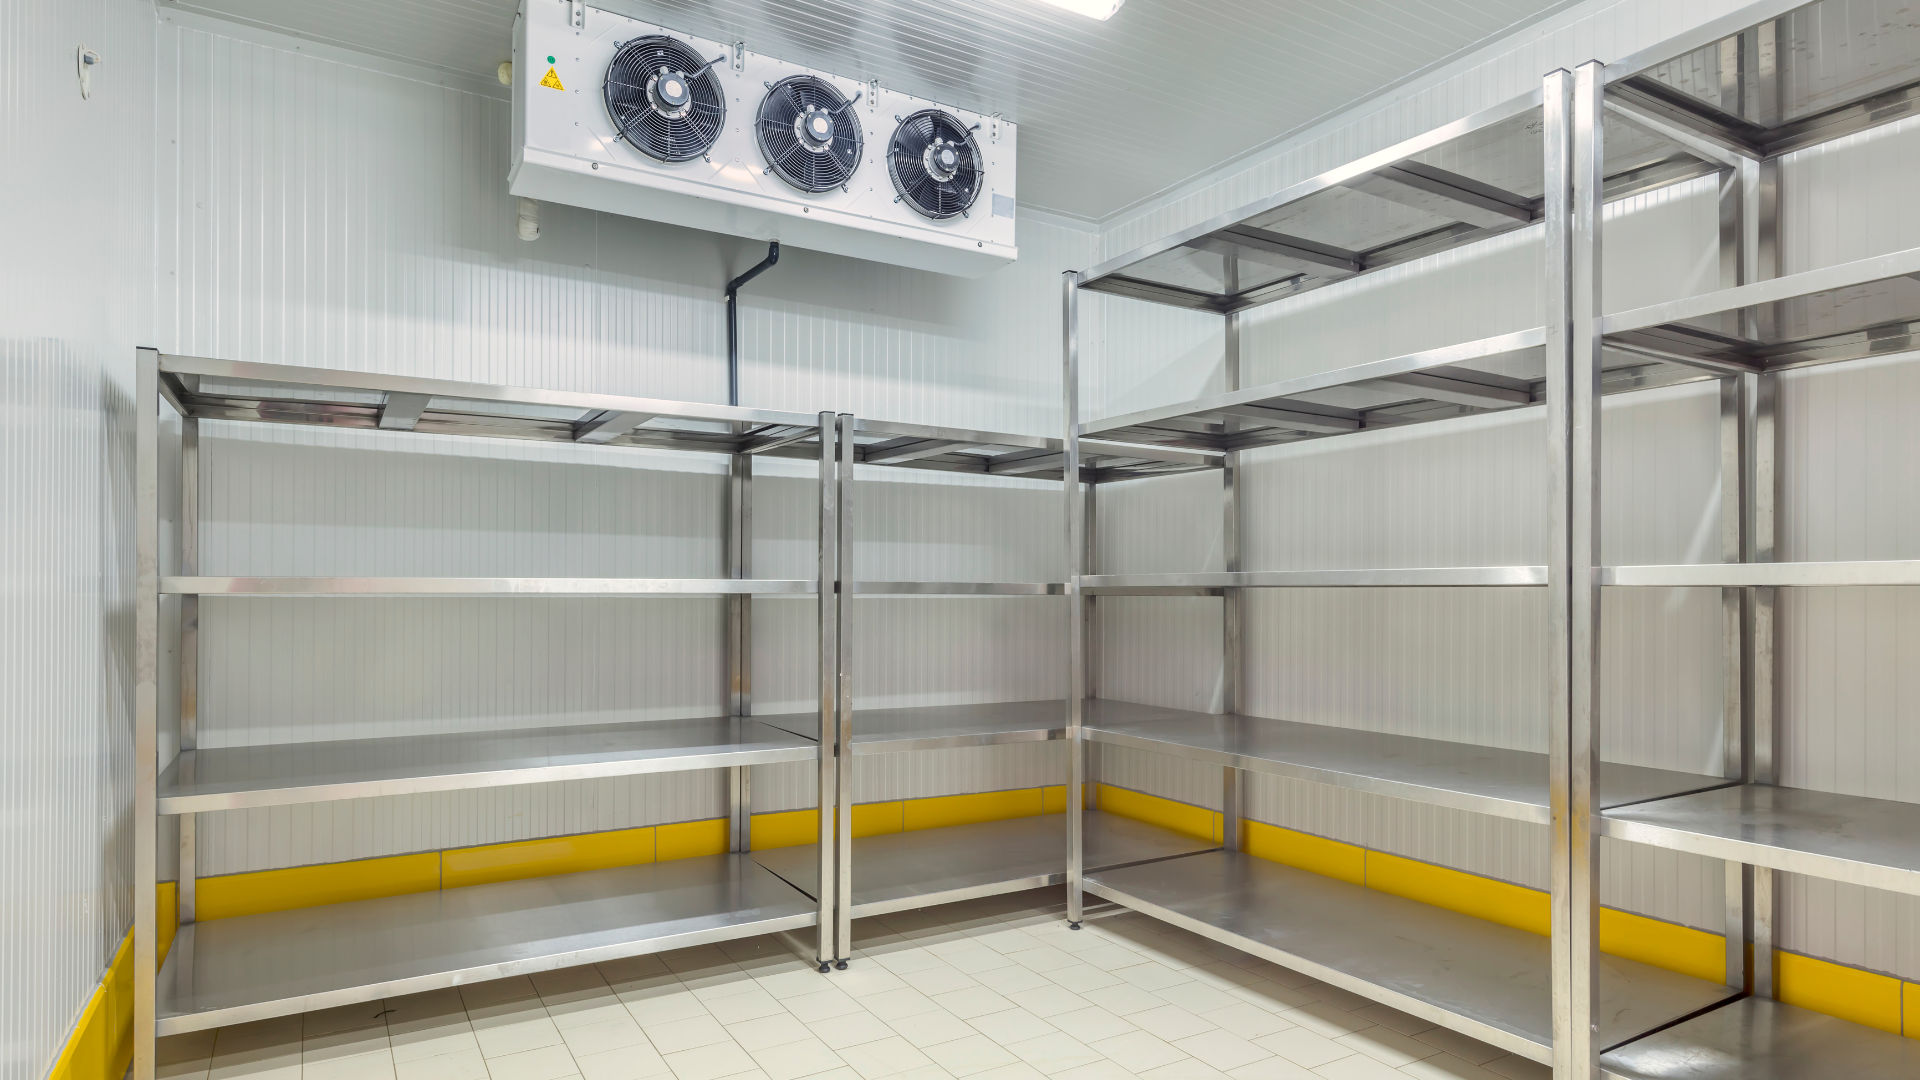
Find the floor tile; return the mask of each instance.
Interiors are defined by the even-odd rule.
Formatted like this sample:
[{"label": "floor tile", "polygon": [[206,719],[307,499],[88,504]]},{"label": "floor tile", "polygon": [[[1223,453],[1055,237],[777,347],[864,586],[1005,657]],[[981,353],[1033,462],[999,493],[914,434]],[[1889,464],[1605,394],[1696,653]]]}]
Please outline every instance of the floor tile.
[{"label": "floor tile", "polygon": [[1002,928],[992,932],[975,936],[973,940],[980,945],[1002,953],[1009,953],[1026,950],[1034,947],[1034,943],[1029,935],[1018,929]]},{"label": "floor tile", "polygon": [[935,1062],[901,1037],[895,1036],[891,1038],[862,1044],[840,1052],[840,1056],[865,1080],[876,1080]]},{"label": "floor tile", "polygon": [[1482,1068],[1508,1080],[1551,1080],[1552,1069],[1532,1060],[1511,1054],[1507,1054],[1483,1064]]},{"label": "floor tile", "polygon": [[1116,1015],[1097,1006],[1090,1006],[1078,1010],[1050,1015],[1047,1019],[1057,1028],[1084,1042],[1091,1042],[1138,1030],[1136,1026]]},{"label": "floor tile", "polygon": [[1439,1049],[1447,1054],[1476,1065],[1483,1065],[1506,1054],[1503,1050],[1447,1028],[1436,1027],[1416,1034],[1415,1038]]},{"label": "floor tile", "polygon": [[493,1080],[554,1080],[577,1073],[579,1069],[571,1054],[564,1045],[552,1045],[487,1059],[488,1070]]},{"label": "floor tile", "polygon": [[1225,1080],[1225,1074],[1204,1063],[1189,1057],[1176,1062],[1140,1073],[1143,1080]]},{"label": "floor tile", "polygon": [[680,988],[670,989],[649,987],[645,992],[619,995],[628,1012],[642,1027],[712,1017],[705,1005],[689,991]]},{"label": "floor tile", "polygon": [[975,1080],[1044,1080],[1045,1075],[1026,1062],[1015,1060],[1015,1061],[975,1075]]},{"label": "floor tile", "polygon": [[1123,982],[1118,985],[1087,991],[1082,994],[1087,1000],[1120,1016],[1127,1016],[1138,1012],[1165,1007],[1167,1003],[1162,999],[1149,992]]},{"label": "floor tile", "polygon": [[856,967],[850,966],[846,972],[835,972],[831,978],[831,986],[853,997],[859,998],[881,993],[910,989],[909,985],[896,974],[882,966],[875,964],[863,964]]},{"label": "floor tile", "polygon": [[985,948],[976,946],[938,954],[948,966],[970,975],[1016,966],[1016,962],[1008,955]]},{"label": "floor tile", "polygon": [[395,1080],[488,1080],[490,1074],[485,1060],[476,1047],[449,1053],[395,1062]]},{"label": "floor tile", "polygon": [[751,1056],[771,1080],[793,1080],[845,1067],[845,1062],[824,1043],[816,1038],[752,1051]]},{"label": "floor tile", "polygon": [[888,1025],[899,1035],[917,1047],[924,1049],[929,1046],[964,1038],[977,1034],[976,1028],[943,1010],[935,1010],[887,1021]]},{"label": "floor tile", "polygon": [[562,1036],[570,1052],[577,1056],[642,1045],[649,1045],[649,1041],[639,1025],[627,1016],[623,1015],[597,1023],[562,1029]]},{"label": "floor tile", "polygon": [[488,1059],[513,1055],[536,1049],[561,1045],[563,1040],[559,1030],[550,1019],[543,1015],[537,1018],[504,1023],[493,1026],[476,1026],[475,1035],[482,1053]]},{"label": "floor tile", "polygon": [[1227,1007],[1240,1002],[1240,998],[1215,987],[1192,980],[1188,980],[1165,988],[1151,991],[1164,1000],[1196,1013],[1207,1012]]},{"label": "floor tile", "polygon": [[1093,966],[1076,962],[1075,964],[1045,972],[1045,978],[1078,994],[1103,987],[1128,984],[1110,972]]},{"label": "floor tile", "polygon": [[467,1023],[466,1005],[457,988],[449,988],[387,999],[385,1021],[390,1034],[403,1029],[440,1026],[455,1022],[464,1027]]},{"label": "floor tile", "polygon": [[1017,1005],[1037,1016],[1044,1018],[1060,1013],[1069,1012],[1089,1007],[1092,1002],[1052,982],[1039,987],[1004,994]]},{"label": "floor tile", "polygon": [[783,1012],[779,1015],[759,1018],[727,1026],[727,1033],[748,1052],[793,1042],[813,1037],[811,1029],[790,1013]]},{"label": "floor tile", "polygon": [[1109,943],[1096,948],[1079,951],[1073,954],[1076,960],[1094,967],[1109,971],[1132,966],[1145,962],[1146,958],[1129,948],[1122,945]]},{"label": "floor tile", "polygon": [[1436,1026],[1430,1022],[1381,1003],[1375,1002],[1354,1011],[1356,1015],[1403,1035],[1415,1036]]},{"label": "floor tile", "polygon": [[1210,1031],[1172,1041],[1172,1045],[1193,1057],[1223,1071],[1251,1063],[1273,1055],[1267,1050],[1238,1035],[1217,1028]]},{"label": "floor tile", "polygon": [[1078,963],[1074,956],[1064,951],[1048,945],[1040,945],[1033,948],[1007,953],[1007,958],[1033,971],[1044,972]]},{"label": "floor tile", "polygon": [[1009,963],[1003,967],[977,972],[972,975],[980,984],[1004,995],[1049,986],[1059,986],[1045,975],[1014,963]]},{"label": "floor tile", "polygon": [[1338,1037],[1335,1041],[1391,1066],[1398,1068],[1414,1061],[1433,1056],[1439,1051],[1431,1045],[1382,1026],[1375,1025],[1362,1031]]},{"label": "floor tile", "polygon": [[707,944],[666,951],[656,954],[669,971],[681,973],[729,965],[733,962],[717,945]]},{"label": "floor tile", "polygon": [[390,1053],[382,1051],[339,1058],[333,1058],[311,1063],[303,1062],[300,1073],[302,1080],[393,1080],[395,1067]]},{"label": "floor tile", "polygon": [[1256,1006],[1278,1012],[1305,1006],[1313,1003],[1311,998],[1297,991],[1263,978],[1259,983],[1240,987],[1227,991],[1231,995]]},{"label": "floor tile", "polygon": [[1401,1067],[1401,1072],[1418,1080],[1499,1080],[1498,1076],[1476,1064],[1450,1054],[1441,1053]]},{"label": "floor tile", "polygon": [[863,1011],[859,1001],[835,989],[829,989],[785,999],[781,1002],[788,1011],[805,1023],[813,1023],[833,1017]]},{"label": "floor tile", "polygon": [[1104,1056],[1082,1042],[1062,1032],[1055,1031],[1037,1037],[1009,1044],[1006,1048],[1043,1073],[1050,1076],[1099,1061]]},{"label": "floor tile", "polygon": [[303,1066],[365,1054],[390,1051],[390,1040],[384,1024],[372,1027],[333,1031],[323,1035],[310,1036],[301,1041]]},{"label": "floor tile", "polygon": [[608,983],[612,984],[667,972],[667,967],[656,953],[607,961],[594,965]]},{"label": "floor tile", "polygon": [[1137,1030],[1122,1035],[1091,1041],[1089,1045],[1110,1059],[1125,1063],[1127,1068],[1137,1074],[1144,1071],[1181,1060],[1188,1055],[1163,1040],[1146,1032]]},{"label": "floor tile", "polygon": [[1371,999],[1328,984],[1312,981],[1297,988],[1317,999],[1349,1012],[1356,1011],[1374,1003]]},{"label": "floor tile", "polygon": [[604,1022],[615,1018],[631,1019],[631,1014],[626,1004],[609,988],[603,985],[598,993],[578,992],[555,998],[542,998],[548,1015],[561,1030]]},{"label": "floor tile", "polygon": [[897,974],[909,985],[930,996],[979,985],[978,980],[947,965],[943,964],[937,967]]},{"label": "floor tile", "polygon": [[1407,1075],[1370,1057],[1356,1054],[1318,1067],[1313,1071],[1327,1080],[1407,1080]]},{"label": "floor tile", "polygon": [[859,999],[859,1004],[868,1011],[890,1023],[911,1016],[940,1011],[939,1006],[925,995],[908,987],[899,990],[866,996]]},{"label": "floor tile", "polygon": [[898,975],[903,975],[909,972],[925,970],[946,966],[945,959],[917,946],[879,954],[874,957],[874,962],[879,966]]},{"label": "floor tile", "polygon": [[584,1080],[650,1080],[650,1078],[672,1076],[663,1058],[649,1048],[643,1053],[639,1046],[588,1055],[576,1056],[575,1060]]},{"label": "floor tile", "polygon": [[1201,1013],[1202,1018],[1246,1039],[1253,1039],[1295,1026],[1291,1021],[1280,1015],[1236,999],[1233,1004],[1223,1008]]},{"label": "floor tile", "polygon": [[704,1000],[703,1004],[711,1015],[724,1026],[763,1017],[779,1015],[787,1011],[781,1002],[765,991],[756,987],[746,992]]},{"label": "floor tile", "polygon": [[983,986],[976,986],[941,994],[931,995],[932,999],[942,1008],[963,1020],[967,1020],[1013,1007],[1013,1003],[1002,995]]},{"label": "floor tile", "polygon": [[783,999],[815,993],[835,986],[839,978],[853,973],[851,967],[847,973],[823,974],[813,970],[796,970],[756,978],[761,988],[777,999]]},{"label": "floor tile", "polygon": [[178,1035],[160,1037],[156,1040],[155,1059],[157,1066],[198,1061],[202,1062],[211,1061],[217,1030],[205,1030]]},{"label": "floor tile", "polygon": [[956,1077],[968,1077],[1019,1061],[1016,1056],[988,1038],[977,1033],[962,1038],[923,1047],[923,1053]]},{"label": "floor tile", "polygon": [[1155,991],[1182,984],[1194,982],[1177,970],[1154,961],[1150,961],[1124,968],[1114,969],[1113,974],[1134,985],[1149,991]]},{"label": "floor tile", "polygon": [[1138,1027],[1165,1040],[1172,1041],[1215,1029],[1215,1025],[1177,1006],[1163,1004],[1158,1008],[1127,1014],[1126,1019]]},{"label": "floor tile", "polygon": [[538,995],[529,978],[521,976],[476,983],[463,984],[459,988],[459,993],[469,1013],[493,1006],[520,1001],[537,1001]]},{"label": "floor tile", "polygon": [[1070,1069],[1056,1075],[1055,1080],[1133,1080],[1133,1074],[1109,1059],[1103,1058],[1090,1064]]},{"label": "floor tile", "polygon": [[730,1041],[668,1053],[662,1055],[677,1080],[713,1080],[759,1069],[757,1062],[736,1044]]},{"label": "floor tile", "polygon": [[1319,1076],[1311,1071],[1278,1056],[1270,1056],[1259,1061],[1226,1071],[1235,1080],[1322,1080]]},{"label": "floor tile", "polygon": [[341,1032],[385,1027],[386,1004],[382,1001],[375,1001],[309,1012],[301,1017],[302,1034],[305,1039]]},{"label": "floor tile", "polygon": [[1324,1002],[1317,1002],[1300,1008],[1283,1012],[1282,1016],[1300,1026],[1331,1038],[1376,1026],[1368,1020]]},{"label": "floor tile", "polygon": [[834,1050],[895,1037],[899,1034],[876,1016],[864,1011],[828,1018],[808,1025],[813,1035]]},{"label": "floor tile", "polygon": [[723,1027],[709,1015],[664,1024],[642,1025],[647,1037],[658,1052],[664,1056],[701,1047],[734,1042]]},{"label": "floor tile", "polygon": [[1354,1054],[1354,1050],[1307,1028],[1297,1027],[1253,1040],[1258,1045],[1296,1064],[1311,1069]]},{"label": "floor tile", "polygon": [[1003,1046],[1037,1037],[1057,1031],[1055,1027],[1039,1017],[1022,1009],[1014,1008],[970,1018],[969,1022],[974,1028]]}]

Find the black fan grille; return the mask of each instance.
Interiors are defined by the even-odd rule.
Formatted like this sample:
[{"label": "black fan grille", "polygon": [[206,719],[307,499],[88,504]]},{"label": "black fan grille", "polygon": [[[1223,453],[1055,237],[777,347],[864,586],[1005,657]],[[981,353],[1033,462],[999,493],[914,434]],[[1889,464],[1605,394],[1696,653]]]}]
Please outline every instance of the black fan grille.
[{"label": "black fan grille", "polygon": [[[725,97],[706,61],[685,44],[667,36],[654,35],[632,39],[619,48],[609,66],[603,88],[608,113],[625,139],[639,151],[662,162],[683,162],[702,156],[712,147],[722,131],[725,118]],[[672,116],[656,107],[648,92],[649,81],[666,71],[685,74],[690,97],[684,115]]]},{"label": "black fan grille", "polygon": [[[899,196],[923,216],[938,220],[954,217],[970,208],[980,192],[982,171],[980,152],[970,130],[951,114],[938,110],[923,110],[907,117],[899,123],[890,142],[888,157],[890,175]],[[958,159],[951,178],[943,180],[929,172],[923,155],[936,138],[951,145]]]},{"label": "black fan grille", "polygon": [[[795,75],[772,85],[763,99],[756,128],[758,144],[770,167],[786,182],[802,191],[819,192],[846,185],[858,166],[863,149],[863,138],[858,120],[847,107],[848,101],[830,84],[814,76]],[[809,109],[820,109],[835,114],[835,136],[823,152],[804,147],[794,129],[796,119]]]}]

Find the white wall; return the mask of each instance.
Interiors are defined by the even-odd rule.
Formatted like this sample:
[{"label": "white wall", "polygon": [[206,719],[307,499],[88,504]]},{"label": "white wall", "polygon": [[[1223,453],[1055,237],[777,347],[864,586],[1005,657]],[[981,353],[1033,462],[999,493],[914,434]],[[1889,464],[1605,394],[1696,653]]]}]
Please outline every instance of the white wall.
[{"label": "white wall", "polygon": [[[148,308],[151,254],[150,173],[125,164],[150,158],[151,13],[126,0],[75,0],[69,3],[10,3],[0,6],[0,200],[8,209],[7,255],[0,262],[0,544],[0,1080],[43,1076],[131,922],[131,847],[127,816],[131,796],[132,354]],[[81,100],[74,51],[83,42],[103,56],[91,100]]]}]

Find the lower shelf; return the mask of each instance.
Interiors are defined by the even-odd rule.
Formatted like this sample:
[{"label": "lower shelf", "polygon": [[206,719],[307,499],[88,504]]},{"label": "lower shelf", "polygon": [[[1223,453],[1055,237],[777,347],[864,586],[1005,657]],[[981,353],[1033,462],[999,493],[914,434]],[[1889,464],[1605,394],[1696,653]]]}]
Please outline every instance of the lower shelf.
[{"label": "lower shelf", "polygon": [[1914,1080],[1920,1076],[1920,1041],[1766,999],[1746,998],[1610,1051],[1602,1057],[1603,1074],[1616,1080],[1823,1080],[1834,1076],[1850,1080]]},{"label": "lower shelf", "polygon": [[156,982],[157,1034],[169,1035],[462,984],[804,927],[817,923],[817,905],[743,854],[729,854],[467,887],[210,921],[182,926]]},{"label": "lower shelf", "polygon": [[[1096,895],[1539,1062],[1551,1063],[1551,953],[1548,938],[1242,854],[1217,851],[1175,860],[1087,874],[1084,888]],[[1613,956],[1602,956],[1601,1045],[1614,1045],[1733,996],[1733,989]]]},{"label": "lower shelf", "polygon": [[[855,838],[852,853],[853,917],[860,918],[1065,882],[1067,815],[1052,814]],[[1085,816],[1085,864],[1089,867],[1110,867],[1213,850],[1219,845],[1125,818],[1089,811]],[[818,862],[815,844],[756,851],[754,859],[808,895],[818,895]]]}]

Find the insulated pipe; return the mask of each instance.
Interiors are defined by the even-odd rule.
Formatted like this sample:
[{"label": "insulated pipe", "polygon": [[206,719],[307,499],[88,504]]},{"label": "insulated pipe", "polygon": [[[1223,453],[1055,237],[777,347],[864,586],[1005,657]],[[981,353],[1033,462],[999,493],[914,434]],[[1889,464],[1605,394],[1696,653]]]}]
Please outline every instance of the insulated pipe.
[{"label": "insulated pipe", "polygon": [[726,293],[728,380],[728,405],[735,406],[739,405],[738,382],[738,342],[737,293],[740,288],[777,263],[780,247],[778,240],[769,243],[768,254],[762,261],[728,283]]}]

